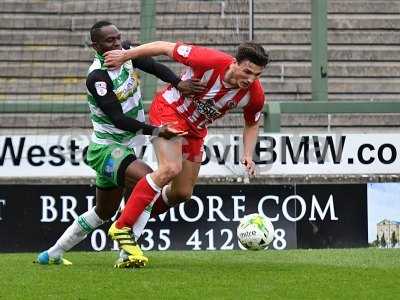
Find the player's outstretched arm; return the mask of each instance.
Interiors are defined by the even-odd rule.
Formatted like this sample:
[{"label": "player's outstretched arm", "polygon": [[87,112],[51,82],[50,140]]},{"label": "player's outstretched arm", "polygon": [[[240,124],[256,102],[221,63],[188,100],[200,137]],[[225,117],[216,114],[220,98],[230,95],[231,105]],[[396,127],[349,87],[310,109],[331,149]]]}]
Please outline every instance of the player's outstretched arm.
[{"label": "player's outstretched arm", "polygon": [[253,160],[253,154],[257,140],[258,136],[259,124],[259,122],[257,122],[253,124],[248,124],[246,123],[243,130],[243,135],[244,153],[241,162],[246,168],[247,171],[250,176],[254,176],[256,175],[256,171],[255,164]]},{"label": "player's outstretched arm", "polygon": [[140,57],[132,61],[133,66],[136,67],[145,72],[153,75],[165,82],[170,83],[176,88],[185,96],[191,95],[204,92],[206,85],[202,83],[199,79],[194,79],[186,80],[182,81],[171,69],[164,65],[156,61],[151,57]]},{"label": "player's outstretched arm", "polygon": [[153,56],[166,55],[172,58],[173,56],[173,51],[176,43],[172,43],[163,41],[157,41],[155,42],[147,43],[131,49],[127,50],[115,50],[109,51],[105,53],[105,65],[109,68],[116,68],[120,66],[128,60],[148,56]]}]

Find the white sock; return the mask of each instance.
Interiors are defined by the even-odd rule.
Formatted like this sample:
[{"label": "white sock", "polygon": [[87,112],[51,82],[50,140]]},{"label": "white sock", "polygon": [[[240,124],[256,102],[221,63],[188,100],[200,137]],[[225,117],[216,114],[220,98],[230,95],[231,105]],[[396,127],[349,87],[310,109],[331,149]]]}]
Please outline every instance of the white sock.
[{"label": "white sock", "polygon": [[69,250],[76,245],[86,238],[87,234],[88,234],[101,225],[106,222],[99,218],[95,211],[95,206],[92,209],[79,216],[66,230],[62,235],[57,241],[54,246],[48,249],[48,253],[50,257],[62,257],[63,253]]},{"label": "white sock", "polygon": [[167,185],[162,188],[161,196],[162,194],[162,199],[167,206],[172,207],[172,205],[170,205],[169,200],[167,194],[167,188],[170,186],[168,185]]},{"label": "white sock", "polygon": [[146,180],[147,182],[155,192],[161,192],[161,190],[162,188],[157,185],[153,180],[150,175],[151,174],[147,174],[146,176]]},{"label": "white sock", "polygon": [[124,260],[128,259],[129,255],[129,254],[122,249],[121,249],[119,253],[119,257],[123,259]]},{"label": "white sock", "polygon": [[142,234],[145,227],[150,217],[152,208],[156,200],[159,196],[160,192],[155,195],[155,196],[150,204],[146,207],[132,227],[133,236],[134,236],[136,241],[139,239]]}]

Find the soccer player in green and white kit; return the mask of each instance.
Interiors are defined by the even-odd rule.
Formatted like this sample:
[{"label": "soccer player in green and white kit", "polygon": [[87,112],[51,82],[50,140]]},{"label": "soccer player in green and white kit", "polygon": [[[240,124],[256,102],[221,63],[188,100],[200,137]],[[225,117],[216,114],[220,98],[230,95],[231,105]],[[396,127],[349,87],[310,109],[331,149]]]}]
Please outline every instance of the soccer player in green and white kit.
[{"label": "soccer player in green and white kit", "polygon": [[[199,81],[193,80],[183,81],[168,68],[149,57],[129,61],[120,67],[109,71],[104,65],[104,52],[128,47],[121,42],[121,34],[115,25],[106,21],[98,21],[91,29],[90,33],[93,47],[96,51],[96,55],[88,73],[86,82],[87,90],[87,97],[94,131],[91,139],[86,158],[87,164],[96,171],[96,206],[78,217],[66,230],[53,246],[38,255],[37,262],[41,264],[72,264],[62,257],[64,253],[86,238],[88,234],[111,218],[116,212],[119,207],[124,191],[124,187],[132,188],[139,179],[152,171],[150,167],[136,158],[133,147],[142,145],[144,141],[143,135],[151,135],[171,139],[183,133],[171,129],[168,124],[160,127],[155,127],[144,123],[145,119],[139,84],[137,69],[150,73],[178,88],[183,93],[190,94],[203,91],[204,87]],[[118,242],[124,244],[125,252],[121,252],[120,257],[115,266],[120,267],[143,267],[148,261],[135,241],[130,236],[125,238],[121,236]]]}]

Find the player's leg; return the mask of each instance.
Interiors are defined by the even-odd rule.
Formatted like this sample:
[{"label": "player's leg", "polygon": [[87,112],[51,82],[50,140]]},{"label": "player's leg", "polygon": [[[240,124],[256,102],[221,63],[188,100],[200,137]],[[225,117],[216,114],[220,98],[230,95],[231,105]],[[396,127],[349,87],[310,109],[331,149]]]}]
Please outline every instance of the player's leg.
[{"label": "player's leg", "polygon": [[[86,157],[89,165],[96,170],[97,175],[96,180],[96,206],[92,209],[79,216],[67,229],[53,246],[39,255],[37,261],[42,264],[59,264],[68,262],[61,258],[64,252],[69,250],[84,239],[88,234],[111,218],[115,214],[119,207],[123,192],[123,188],[117,186],[124,181],[125,170],[129,166],[136,171],[130,173],[127,183],[132,185],[139,180],[139,178],[152,171],[145,163],[135,160],[132,150],[127,148],[113,145],[107,146],[91,144]],[[109,167],[112,164],[113,168]]]},{"label": "player's leg", "polygon": [[150,217],[155,217],[160,214],[167,212],[170,208],[175,206],[190,199],[193,192],[193,189],[198,177],[198,174],[202,163],[185,160],[183,162],[183,167],[181,173],[172,180],[171,184],[163,187],[160,197],[159,196],[154,204],[152,212]]},{"label": "player's leg", "polygon": [[[123,190],[119,187],[117,188],[96,188],[96,206],[78,217],[66,230],[54,245],[46,251],[47,253],[42,254],[42,259],[39,261],[45,264],[47,260],[55,263],[62,263],[61,259],[63,254],[68,251],[86,238],[88,234],[114,216],[120,206]],[[127,168],[127,175],[125,179],[125,190],[127,190],[126,194],[130,195],[132,188],[140,178],[151,172],[152,170],[149,166],[142,161],[138,160],[134,160]]]},{"label": "player's leg", "polygon": [[[147,207],[150,210],[153,203],[158,196],[161,190],[161,187],[165,185],[181,171],[182,165],[182,142],[180,138],[178,138],[171,140],[167,140],[160,138],[155,138],[153,141],[153,145],[157,156],[159,169],[139,180],[126,204],[125,208],[121,215],[112,227],[112,231],[116,229],[131,228],[138,220]],[[147,223],[146,220],[143,224]]]},{"label": "player's leg", "polygon": [[165,212],[175,205],[185,201],[190,200],[198,175],[201,166],[201,162],[195,162],[184,160],[182,170],[179,174],[174,177],[171,184],[164,186],[163,190],[165,195],[157,197],[158,207],[154,204],[155,213],[152,209],[145,209],[132,227],[134,237],[137,239],[141,236],[150,216],[155,216]]},{"label": "player's leg", "polygon": [[184,158],[182,166],[182,170],[179,175],[175,177],[170,185],[163,187],[161,195],[157,199],[154,204],[152,212],[152,218],[167,211],[172,207],[184,201],[189,200],[192,194],[194,186],[197,180],[199,171],[200,170],[203,153],[203,149],[204,139],[200,137],[186,136],[182,149]]},{"label": "player's leg", "polygon": [[[148,260],[144,255],[134,236],[132,236],[132,227],[124,226],[126,227],[117,228],[114,223],[109,229],[108,233],[113,240],[117,241],[118,245],[121,250],[121,254],[114,267],[122,268],[137,267],[142,267],[147,264]],[[135,160],[126,167],[124,178],[125,186],[128,187],[136,185],[140,178],[151,172],[152,170],[149,166],[142,161],[138,160]],[[125,200],[126,198],[128,203],[129,201],[128,190],[125,194]],[[125,208],[122,213],[125,211],[126,207]]]},{"label": "player's leg", "polygon": [[64,232],[52,247],[47,250],[40,253],[37,259],[38,263],[43,264],[70,264],[67,260],[63,259],[63,254],[71,249],[86,238],[89,233],[106,222],[113,214],[110,212],[114,212],[118,209],[122,194],[122,188],[100,189],[96,187],[96,206],[79,216]]},{"label": "player's leg", "polygon": [[185,160],[183,164],[183,168],[181,173],[173,180],[170,187],[170,191],[166,193],[167,201],[171,206],[175,206],[180,203],[186,201],[190,199],[192,195],[194,186],[197,180],[201,164],[202,163]]},{"label": "player's leg", "polygon": [[112,224],[108,232],[109,236],[114,240],[118,242],[119,247],[129,255],[124,258],[120,258],[115,267],[140,267],[144,266],[148,263],[148,259],[143,254],[136,241],[140,236],[150,216],[151,206],[158,197],[162,186],[167,184],[175,176],[179,173],[182,167],[182,158],[181,141],[179,138],[174,140],[167,140],[160,138],[153,139],[154,148],[157,156],[159,169],[152,173],[147,175],[141,179],[139,181],[134,188],[118,220]]},{"label": "player's leg", "polygon": [[[171,184],[164,186],[161,193],[154,203],[152,210],[151,217],[166,212],[171,207],[190,199],[193,192],[193,188],[197,180],[199,171],[201,166],[201,162],[203,149],[203,138],[195,138],[185,138],[182,149],[183,155],[186,159],[183,160],[181,172],[173,178]],[[134,225],[135,236],[140,237],[147,222],[150,216],[149,212],[147,212],[146,217],[142,221],[143,214]],[[136,226],[139,222],[141,226]]]},{"label": "player's leg", "polygon": [[[127,200],[131,194],[133,188],[142,177],[149,173],[153,171],[147,164],[142,161],[137,159],[133,162],[126,168],[124,182],[125,182],[124,191],[124,198]],[[138,244],[134,244],[129,249],[130,253],[127,252],[120,247],[119,257],[113,266],[117,268],[122,268],[141,267],[145,265],[148,261],[147,257],[145,257]],[[131,240],[132,231],[128,231],[129,240]],[[130,255],[134,255],[133,257]]]},{"label": "player's leg", "polygon": [[[170,182],[172,178],[180,172],[182,167],[182,139],[178,138],[167,140],[160,138],[154,138],[152,142],[158,161],[158,170],[152,173],[147,175],[138,182],[127,202],[123,212],[116,222],[110,227],[109,234],[112,239],[116,240],[118,236],[114,235],[117,230],[129,230],[135,226],[135,235],[139,236],[144,226],[147,222],[149,215],[146,211],[146,208],[150,209],[152,205],[159,195],[162,187]],[[152,104],[149,114],[150,122],[156,126],[177,121],[176,112],[163,104],[163,99],[156,97]],[[188,128],[178,128],[183,124],[177,124],[176,129],[186,131]]]},{"label": "player's leg", "polygon": [[[175,176],[170,184],[163,187],[163,193],[157,198],[151,211],[151,216],[154,217],[159,214],[166,212],[172,207],[180,203],[191,199],[191,196],[193,192],[193,188],[197,180],[199,171],[202,163],[198,161],[195,162],[184,159],[181,172]],[[150,217],[150,210],[145,210],[133,226],[133,230],[136,237],[140,237]]]},{"label": "player's leg", "polygon": [[40,264],[58,264],[63,262],[62,255],[84,239],[86,238],[87,234],[105,222],[106,215],[104,209],[107,205],[107,197],[111,196],[117,203],[121,198],[123,188],[119,188],[117,184],[113,183],[110,179],[115,164],[111,157],[111,154],[114,148],[110,146],[91,143],[86,154],[85,162],[96,171],[96,200],[100,207],[100,213],[97,205],[90,210],[79,216],[65,231],[52,247],[38,255],[37,260]]},{"label": "player's leg", "polygon": [[135,162],[128,166],[128,167],[125,174],[125,189],[124,196],[127,202],[133,191],[133,187],[135,187],[139,180],[145,176],[153,171],[147,164],[142,161],[138,160],[135,161]]}]

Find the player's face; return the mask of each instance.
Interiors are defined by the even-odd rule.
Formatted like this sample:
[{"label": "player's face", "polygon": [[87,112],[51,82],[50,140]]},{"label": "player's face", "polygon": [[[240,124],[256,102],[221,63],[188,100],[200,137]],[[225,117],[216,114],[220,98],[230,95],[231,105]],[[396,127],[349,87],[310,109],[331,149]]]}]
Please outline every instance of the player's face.
[{"label": "player's face", "polygon": [[244,60],[239,63],[236,63],[236,65],[234,69],[233,76],[238,86],[243,89],[249,88],[249,87],[255,80],[259,79],[265,67],[257,65],[253,63],[248,60]]},{"label": "player's face", "polygon": [[98,36],[98,40],[94,43],[93,42],[93,46],[97,52],[101,53],[101,54],[111,50],[118,50],[122,49],[121,42],[121,34],[117,27],[113,25],[108,25],[110,26],[105,26],[100,29],[100,32]]}]

